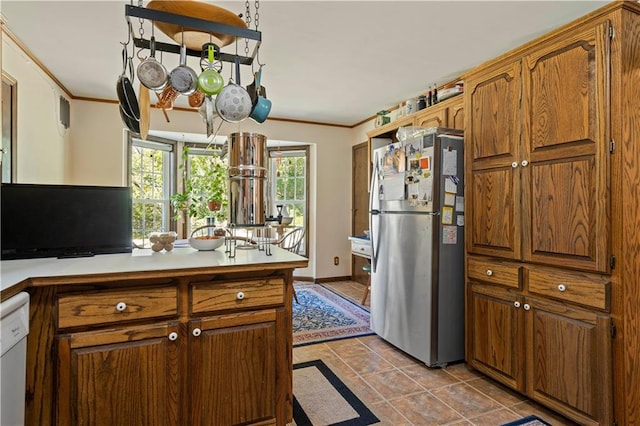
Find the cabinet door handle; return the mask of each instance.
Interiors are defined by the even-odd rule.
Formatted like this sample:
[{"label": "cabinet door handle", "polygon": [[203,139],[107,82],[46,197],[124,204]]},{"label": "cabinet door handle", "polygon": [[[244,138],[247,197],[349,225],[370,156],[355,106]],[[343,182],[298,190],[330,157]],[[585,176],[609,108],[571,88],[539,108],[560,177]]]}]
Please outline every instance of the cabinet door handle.
[{"label": "cabinet door handle", "polygon": [[201,329],[197,328],[194,328],[192,332],[193,336],[197,337],[201,335]]},{"label": "cabinet door handle", "polygon": [[564,284],[560,284],[558,285],[558,289],[561,293],[562,292],[566,291],[566,286]]},{"label": "cabinet door handle", "polygon": [[523,166],[521,167],[525,167],[529,164],[527,160],[522,160],[521,165]]},{"label": "cabinet door handle", "polygon": [[525,303],[523,306],[524,310],[528,311],[532,308],[531,307],[530,305]]},{"label": "cabinet door handle", "polygon": [[236,296],[237,300],[241,300],[244,299],[245,295],[244,292],[238,292]]},{"label": "cabinet door handle", "polygon": [[116,310],[119,312],[123,312],[127,307],[126,303],[122,302],[118,302],[116,306]]},{"label": "cabinet door handle", "polygon": [[171,332],[168,336],[168,338],[170,341],[174,341],[177,340],[178,336],[179,335],[175,332]]},{"label": "cabinet door handle", "polygon": [[486,270],[486,274],[487,276],[491,276],[493,275],[493,271],[489,269]]},{"label": "cabinet door handle", "polygon": [[522,304],[518,301],[515,301],[514,304],[515,308],[519,308],[521,305]]},{"label": "cabinet door handle", "polygon": [[512,168],[516,168],[518,167],[518,163],[514,161],[513,163],[512,161]]}]

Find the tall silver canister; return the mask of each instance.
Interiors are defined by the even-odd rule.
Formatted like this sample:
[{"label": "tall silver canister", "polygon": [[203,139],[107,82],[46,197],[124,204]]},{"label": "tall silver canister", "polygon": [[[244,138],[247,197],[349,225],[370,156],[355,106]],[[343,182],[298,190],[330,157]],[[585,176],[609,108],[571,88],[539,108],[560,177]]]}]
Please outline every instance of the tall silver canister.
[{"label": "tall silver canister", "polygon": [[265,222],[265,196],[267,176],[267,164],[268,154],[266,144],[267,140],[266,136],[255,133],[240,132],[231,134],[228,139],[229,165],[229,223],[238,226],[263,226]]}]

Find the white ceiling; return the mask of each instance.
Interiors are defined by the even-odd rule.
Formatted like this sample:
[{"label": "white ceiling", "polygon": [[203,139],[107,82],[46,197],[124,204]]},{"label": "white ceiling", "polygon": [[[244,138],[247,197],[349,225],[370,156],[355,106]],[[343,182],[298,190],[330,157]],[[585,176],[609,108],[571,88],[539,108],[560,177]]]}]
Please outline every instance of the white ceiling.
[{"label": "white ceiling", "polygon": [[[601,1],[338,1],[285,1],[261,0],[259,9],[262,38],[260,61],[266,64],[261,79],[273,104],[271,117],[351,126],[385,109],[425,92],[434,83],[440,85],[450,81],[469,69],[606,4]],[[126,40],[127,29],[124,12],[127,1],[57,1],[1,0],[1,11],[8,28],[63,85],[75,97],[116,100],[116,82],[122,68],[120,42]],[[211,2],[236,13],[244,12],[245,2]],[[169,70],[178,65],[178,55],[164,53],[163,61]],[[251,73],[248,67],[243,67],[241,84],[249,85]],[[190,58],[189,65],[197,70],[197,58]],[[231,67],[227,63],[222,73],[228,78]],[[146,38],[151,32],[150,22],[145,22]],[[156,31],[156,37],[166,42],[170,39]],[[134,31],[138,31],[138,19],[133,17]],[[234,52],[235,46],[224,47],[224,52]],[[244,52],[244,42],[239,42],[240,53]],[[250,13],[255,13],[253,0]]]}]

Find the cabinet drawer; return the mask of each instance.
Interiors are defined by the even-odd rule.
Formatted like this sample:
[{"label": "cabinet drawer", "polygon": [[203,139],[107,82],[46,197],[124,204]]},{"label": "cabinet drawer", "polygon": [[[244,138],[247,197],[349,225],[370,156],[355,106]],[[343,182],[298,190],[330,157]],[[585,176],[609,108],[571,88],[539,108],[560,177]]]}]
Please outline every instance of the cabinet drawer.
[{"label": "cabinet drawer", "polygon": [[173,287],[163,287],[161,288],[145,288],[105,291],[98,293],[89,293],[62,295],[58,298],[58,328],[103,324],[122,321],[177,315],[177,289]]},{"label": "cabinet drawer", "polygon": [[469,257],[468,260],[468,274],[469,278],[493,284],[519,289],[520,287],[519,273],[520,265],[490,260],[491,259]]},{"label": "cabinet drawer", "polygon": [[534,293],[557,299],[603,310],[609,310],[609,303],[610,281],[608,277],[572,271],[567,271],[553,270],[545,268],[536,268],[530,265],[529,270],[528,288],[530,293]]},{"label": "cabinet drawer", "polygon": [[219,311],[221,310],[255,308],[265,306],[282,305],[284,302],[284,282],[282,278],[271,278],[258,280],[230,282],[206,282],[193,284],[192,291],[192,313]]}]

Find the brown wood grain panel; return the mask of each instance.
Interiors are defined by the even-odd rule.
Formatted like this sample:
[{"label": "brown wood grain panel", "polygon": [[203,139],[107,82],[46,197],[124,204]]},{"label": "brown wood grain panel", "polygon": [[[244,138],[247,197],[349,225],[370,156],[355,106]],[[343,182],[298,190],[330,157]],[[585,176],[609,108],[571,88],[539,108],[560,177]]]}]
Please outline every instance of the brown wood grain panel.
[{"label": "brown wood grain panel", "polygon": [[[173,286],[168,287],[139,289],[132,290],[129,289],[77,294],[69,294],[61,295],[58,300],[58,327],[63,328],[90,325],[175,315],[177,314],[177,289]],[[126,303],[126,308],[120,312],[115,307],[120,303]]]},{"label": "brown wood grain panel", "polygon": [[89,345],[73,347],[71,336],[62,336],[59,343],[63,354],[68,353],[68,362],[60,362],[60,382],[68,384],[69,389],[59,395],[60,418],[56,419],[58,424],[76,424],[106,425],[124,424],[141,426],[151,424],[178,425],[178,407],[179,397],[177,393],[178,367],[178,341],[171,341],[167,338],[168,332],[177,331],[177,325],[170,326],[164,325],[156,327],[157,337],[137,339],[119,331],[115,332],[113,344],[93,344],[93,340],[80,337],[76,340],[85,341]]},{"label": "brown wood grain panel", "polygon": [[510,287],[516,289],[520,289],[521,285],[519,275],[520,265],[516,263],[511,263],[470,256],[467,261],[468,268],[467,269],[469,278],[483,282]]},{"label": "brown wood grain panel", "polygon": [[560,300],[585,306],[594,308],[605,311],[609,309],[611,277],[603,275],[588,274],[583,272],[537,267],[532,265],[527,267],[529,271],[528,276],[528,291]]},{"label": "brown wood grain panel", "polygon": [[464,109],[463,96],[459,96],[459,101],[448,108],[447,127],[453,128],[455,129],[464,130]]},{"label": "brown wood grain panel", "polygon": [[[575,259],[584,268],[596,262],[597,252],[596,240],[599,236],[595,214],[597,213],[594,189],[595,185],[595,160],[591,158],[578,158],[571,161],[559,161],[532,165],[532,196],[531,215],[532,221],[531,256],[549,254],[551,258],[545,260],[549,263],[558,263],[566,265]],[[588,269],[597,269],[595,264]]]},{"label": "brown wood grain panel", "polygon": [[517,337],[520,327],[519,312],[514,305],[517,296],[503,292],[492,295],[477,293],[472,289],[470,306],[473,311],[473,323],[469,324],[472,337],[469,362],[476,368],[480,369],[494,378],[518,390],[523,390],[524,385],[523,376],[523,356],[521,344],[522,340]]},{"label": "brown wood grain panel", "polygon": [[[284,302],[284,285],[281,277],[258,280],[246,280],[234,282],[220,282],[198,283],[193,284],[192,293],[192,312],[197,313],[219,311],[231,309],[247,309],[273,305],[282,305]],[[242,292],[242,298],[238,297]]]},{"label": "brown wood grain panel", "polygon": [[276,411],[275,403],[276,379],[276,322],[269,322],[214,329],[204,329],[200,336],[191,338],[191,363],[198,367],[199,373],[192,381],[192,394],[198,397],[192,401],[192,425],[250,424],[254,422],[275,419]]},{"label": "brown wood grain panel", "polygon": [[466,145],[472,148],[473,160],[499,156],[509,164],[518,156],[517,150],[520,134],[519,118],[520,86],[521,82],[520,69],[520,61],[507,65],[494,74],[480,77],[476,80],[465,82],[468,92],[465,92],[465,111],[467,138]]},{"label": "brown wood grain panel", "polygon": [[420,111],[416,114],[415,121],[415,125],[419,127],[448,127],[447,120],[447,108],[437,108],[433,107],[431,108],[427,108]]},{"label": "brown wood grain panel", "polygon": [[619,312],[623,318],[618,325],[622,325],[621,337],[624,342],[616,373],[616,408],[620,408],[621,413],[615,413],[619,424],[640,424],[640,369],[638,365],[640,350],[640,323],[637,318],[640,307],[640,232],[640,143],[638,139],[640,132],[640,15],[624,11],[624,19],[619,31],[620,42],[625,46],[621,54],[619,98],[620,105],[619,128],[620,134],[615,136],[620,143],[619,155],[621,167],[619,192],[620,198],[614,209],[616,219],[620,227],[620,268],[616,275],[619,279],[619,290],[623,297]]},{"label": "brown wood grain panel", "polygon": [[471,223],[469,241],[467,246],[470,252],[516,259],[520,258],[520,233],[518,212],[519,200],[517,196],[515,176],[519,172],[510,167],[473,172],[469,182],[467,200],[470,210],[466,214]]},{"label": "brown wood grain panel", "polygon": [[531,346],[527,348],[528,364],[527,391],[529,395],[582,424],[611,424],[611,363],[611,341],[608,328],[609,316],[595,314],[588,311],[570,308],[565,305],[528,297],[526,301],[531,307],[527,314],[527,340]]}]

